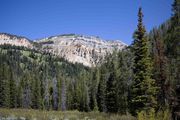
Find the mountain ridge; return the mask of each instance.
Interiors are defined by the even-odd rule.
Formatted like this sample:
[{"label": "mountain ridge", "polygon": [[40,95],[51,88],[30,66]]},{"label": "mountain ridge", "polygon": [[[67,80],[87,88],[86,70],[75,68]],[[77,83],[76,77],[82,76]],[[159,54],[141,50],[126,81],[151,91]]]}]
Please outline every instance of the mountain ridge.
[{"label": "mountain ridge", "polygon": [[102,39],[99,37],[95,36],[91,36],[75,34],[63,34],[54,36],[46,37],[42,39],[31,40],[25,37],[14,35],[12,35],[8,33],[0,33],[0,44],[8,44],[27,47],[31,49],[37,49],[42,51],[49,52],[58,56],[64,58],[70,62],[75,63],[81,63],[86,66],[90,67],[94,67],[102,63],[103,60],[107,54],[111,54],[114,50],[121,50],[127,46],[126,44],[118,40],[106,40]]}]

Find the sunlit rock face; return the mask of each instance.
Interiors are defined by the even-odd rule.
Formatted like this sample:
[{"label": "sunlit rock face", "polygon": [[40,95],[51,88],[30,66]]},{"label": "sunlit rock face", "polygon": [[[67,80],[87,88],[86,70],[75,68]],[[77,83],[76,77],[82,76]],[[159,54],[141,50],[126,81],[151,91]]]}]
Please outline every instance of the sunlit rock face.
[{"label": "sunlit rock face", "polygon": [[36,42],[42,45],[42,50],[45,51],[50,52],[54,54],[64,58],[69,61],[75,63],[81,63],[86,66],[93,67],[102,62],[104,58],[107,54],[111,53],[115,50],[121,50],[125,47],[128,46],[122,42],[118,40],[114,41],[110,40],[104,40],[98,37],[88,36],[79,35],[71,34],[67,34],[63,35],[55,36],[38,40]]},{"label": "sunlit rock face", "polygon": [[0,33],[0,45],[4,44],[8,44],[18,46],[22,46],[30,48],[33,48],[33,45],[27,38],[18,36],[5,33]]}]

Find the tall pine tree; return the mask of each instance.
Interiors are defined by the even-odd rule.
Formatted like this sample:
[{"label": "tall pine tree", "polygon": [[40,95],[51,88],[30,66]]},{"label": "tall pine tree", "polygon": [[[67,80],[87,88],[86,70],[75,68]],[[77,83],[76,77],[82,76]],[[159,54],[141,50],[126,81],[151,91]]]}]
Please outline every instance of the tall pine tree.
[{"label": "tall pine tree", "polygon": [[139,8],[138,17],[138,26],[137,30],[134,35],[134,42],[133,47],[135,59],[134,57],[134,79],[132,87],[131,98],[132,96],[131,103],[131,112],[135,114],[140,111],[143,110],[147,110],[152,108],[155,107],[156,103],[156,101],[155,97],[156,93],[155,80],[151,78],[152,74],[152,65],[151,60],[149,56],[150,52],[149,51],[149,42],[146,36],[146,32],[145,28],[143,24],[143,17],[142,8]]}]

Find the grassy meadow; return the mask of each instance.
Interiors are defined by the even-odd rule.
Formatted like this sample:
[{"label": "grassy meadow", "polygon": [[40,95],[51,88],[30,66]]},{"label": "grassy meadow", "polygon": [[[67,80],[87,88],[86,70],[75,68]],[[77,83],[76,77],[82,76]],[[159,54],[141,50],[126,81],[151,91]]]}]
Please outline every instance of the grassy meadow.
[{"label": "grassy meadow", "polygon": [[125,115],[113,114],[109,114],[97,112],[88,112],[70,111],[64,111],[66,112],[58,111],[45,111],[41,110],[25,109],[2,109],[1,107],[0,112],[0,120],[136,120],[135,118],[130,115]]}]

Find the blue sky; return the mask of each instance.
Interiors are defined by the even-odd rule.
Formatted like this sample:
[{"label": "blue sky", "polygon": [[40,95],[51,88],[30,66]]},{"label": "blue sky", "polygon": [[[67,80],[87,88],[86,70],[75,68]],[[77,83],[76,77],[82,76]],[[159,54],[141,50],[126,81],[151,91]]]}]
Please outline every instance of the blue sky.
[{"label": "blue sky", "polygon": [[100,36],[101,38],[110,40],[117,39],[129,44],[132,42],[132,34],[136,28],[137,24],[137,15],[138,7],[142,6],[144,14],[144,23],[148,32],[153,27],[159,25],[168,19],[171,15],[171,5],[173,2],[173,0],[0,0],[0,32],[5,32],[13,34],[25,36],[30,39],[34,39],[43,38],[48,36],[61,34],[72,33],[89,35]]}]

